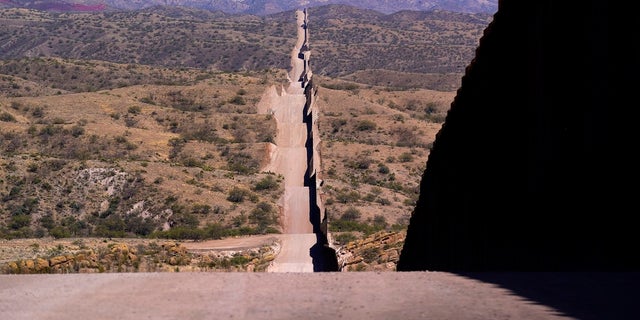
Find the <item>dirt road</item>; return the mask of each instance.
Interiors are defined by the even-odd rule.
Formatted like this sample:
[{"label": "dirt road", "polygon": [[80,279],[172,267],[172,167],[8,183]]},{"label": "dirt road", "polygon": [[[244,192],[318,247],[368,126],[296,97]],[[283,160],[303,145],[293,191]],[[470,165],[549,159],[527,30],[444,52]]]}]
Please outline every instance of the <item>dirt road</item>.
[{"label": "dirt road", "polygon": [[291,69],[289,75],[289,85],[279,92],[274,88],[268,88],[259,104],[259,112],[270,112],[276,120],[278,130],[275,142],[271,149],[271,163],[262,171],[273,172],[283,175],[285,188],[284,195],[280,202],[282,209],[282,221],[284,232],[279,237],[281,241],[281,250],[268,271],[273,272],[313,272],[313,260],[310,254],[310,248],[315,245],[316,239],[310,219],[309,196],[309,189],[304,185],[306,173],[308,169],[307,149],[305,145],[308,137],[307,127],[303,120],[303,114],[306,101],[303,85],[299,80],[305,71],[305,62],[297,56],[305,41],[305,14],[301,11],[296,11],[298,28],[296,44],[291,53]]}]

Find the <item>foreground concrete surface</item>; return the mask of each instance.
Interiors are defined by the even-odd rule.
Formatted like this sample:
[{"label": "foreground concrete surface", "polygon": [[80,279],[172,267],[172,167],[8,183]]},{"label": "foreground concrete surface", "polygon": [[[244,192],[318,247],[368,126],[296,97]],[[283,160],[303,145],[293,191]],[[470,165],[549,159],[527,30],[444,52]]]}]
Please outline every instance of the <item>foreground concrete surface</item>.
[{"label": "foreground concrete surface", "polygon": [[466,276],[437,272],[335,273],[164,273],[29,275],[0,275],[0,319],[8,320],[33,319],[457,319],[637,319],[638,313],[630,307],[637,302],[637,273],[631,278],[622,275],[606,276],[583,275],[577,278],[560,274],[493,274],[500,279],[524,280],[529,291],[538,290],[551,300],[540,299],[545,305],[490,282],[485,282]]}]

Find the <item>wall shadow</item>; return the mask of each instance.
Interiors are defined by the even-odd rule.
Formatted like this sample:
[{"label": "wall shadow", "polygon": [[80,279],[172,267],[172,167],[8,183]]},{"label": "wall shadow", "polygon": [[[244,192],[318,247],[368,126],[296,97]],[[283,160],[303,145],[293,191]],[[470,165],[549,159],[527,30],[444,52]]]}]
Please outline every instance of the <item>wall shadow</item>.
[{"label": "wall shadow", "polygon": [[451,272],[511,290],[514,294],[553,308],[562,314],[579,319],[640,319],[637,309],[640,262],[636,255],[640,241],[632,212],[637,205],[635,193],[622,181],[635,182],[636,158],[625,146],[636,143],[624,130],[629,111],[613,110],[619,94],[635,101],[636,83],[614,75],[613,69],[635,74],[632,64],[637,59],[630,56],[612,56],[610,46],[626,47],[625,39],[632,37],[627,29],[615,31],[616,37],[609,37],[608,3],[595,0],[574,4],[549,0],[500,0],[498,11],[482,36],[473,61],[469,64],[442,128],[435,138],[420,185],[420,195],[413,212],[397,267],[398,271],[438,271]]},{"label": "wall shadow", "polygon": [[328,246],[326,237],[321,234],[316,234],[317,238],[316,244],[310,248],[310,255],[312,258],[313,264],[313,268],[314,272],[336,272],[340,271],[337,259],[336,251],[332,248]]},{"label": "wall shadow", "polygon": [[[607,4],[600,1],[588,1],[579,6],[547,0],[501,0],[497,12],[481,38],[474,59],[467,68],[442,128],[436,136],[420,185],[420,195],[412,215],[397,270],[480,271],[640,271],[640,263],[634,254],[640,241],[634,220],[628,209],[636,207],[633,192],[622,182],[637,167],[618,145],[630,140],[614,130],[623,114],[616,115],[609,109],[614,100],[610,82],[614,58],[607,49],[613,39],[608,37]],[[569,16],[580,17],[581,24],[570,21]]]},{"label": "wall shadow", "polygon": [[[313,231],[316,236],[316,244],[310,248],[310,255],[312,258],[314,268],[314,272],[330,272],[339,271],[339,267],[337,259],[336,251],[332,248],[329,245],[324,222],[318,201],[317,181],[317,177],[316,173],[311,176],[306,174],[304,184],[308,187],[309,193],[309,206],[310,210],[309,215],[309,220],[313,227]],[[308,154],[311,158],[314,154],[310,152]],[[313,143],[307,145],[308,150]]]},{"label": "wall shadow", "polygon": [[516,295],[531,301],[554,309],[559,315],[582,320],[600,320],[604,319],[617,320],[631,320],[640,319],[640,309],[637,304],[639,300],[638,289],[640,285],[640,272],[483,272],[471,272],[467,273],[456,273],[461,276],[493,284],[510,291]]}]

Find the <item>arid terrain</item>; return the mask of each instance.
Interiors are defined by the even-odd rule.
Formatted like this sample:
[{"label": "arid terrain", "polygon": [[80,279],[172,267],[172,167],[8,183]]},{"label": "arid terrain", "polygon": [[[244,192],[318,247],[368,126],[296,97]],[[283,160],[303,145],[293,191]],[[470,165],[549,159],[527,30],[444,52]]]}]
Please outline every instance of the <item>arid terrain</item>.
[{"label": "arid terrain", "polygon": [[[288,84],[289,50],[294,42],[291,12],[264,17],[223,15],[194,9],[160,7],[140,11],[87,14],[0,9],[0,209],[0,319],[334,319],[409,319],[638,320],[637,293],[640,275],[636,272],[394,272],[406,237],[407,222],[416,201],[420,179],[436,135],[440,131],[464,69],[489,16],[409,11],[388,15],[342,6],[325,6],[311,20],[318,36],[312,41],[318,98],[322,182],[331,244],[337,249],[338,264],[343,272],[267,272],[286,245],[287,219],[280,202],[292,181],[272,168],[299,169],[298,163],[289,167],[272,161],[273,145],[284,147],[280,118],[260,110],[266,89]],[[510,110],[511,98],[495,110]],[[476,136],[481,151],[487,136]],[[564,76],[557,80],[564,91]]]},{"label": "arid terrain", "polygon": [[[4,247],[11,247],[10,239],[30,239],[44,247],[38,239],[94,238],[107,240],[136,238],[144,241],[199,241],[244,236],[282,234],[285,224],[281,203],[285,190],[285,177],[271,168],[271,154],[278,132],[275,116],[258,109],[268,89],[288,86],[290,52],[295,42],[294,16],[287,12],[264,17],[222,16],[192,9],[158,8],[145,11],[91,14],[69,13],[64,15],[20,9],[0,10],[0,19],[7,22],[0,72],[0,234]],[[378,233],[403,233],[418,195],[418,186],[431,146],[453,99],[466,56],[470,56],[488,15],[430,13],[385,15],[349,7],[329,6],[318,8],[310,15],[313,80],[318,92],[317,102],[324,198],[332,244],[336,248]],[[196,53],[192,43],[170,49],[165,44],[178,44],[159,27],[151,34],[147,22],[173,27],[173,34],[190,31],[192,39],[213,40],[212,29],[221,40],[235,38],[256,46],[250,55],[240,55],[256,63],[226,62],[224,57],[211,65],[205,60],[220,54],[222,46],[203,45]],[[434,41],[443,43],[438,49],[455,51],[415,51],[405,59],[427,63],[410,70],[384,61],[397,61],[410,38],[414,45]],[[349,270],[393,270],[394,264],[371,257]],[[458,57],[457,67],[448,62],[427,66],[439,57]],[[246,52],[249,47],[236,48],[237,42],[224,40],[225,50]],[[33,251],[11,251],[17,259],[32,259]],[[38,46],[24,38],[49,38]],[[372,40],[394,46],[369,47]],[[109,49],[94,51],[111,38]],[[145,51],[154,47],[162,56]],[[351,39],[338,37],[352,32]],[[343,59],[338,68],[332,64]],[[265,33],[274,37],[256,37]],[[365,57],[358,50],[369,51]]]}]

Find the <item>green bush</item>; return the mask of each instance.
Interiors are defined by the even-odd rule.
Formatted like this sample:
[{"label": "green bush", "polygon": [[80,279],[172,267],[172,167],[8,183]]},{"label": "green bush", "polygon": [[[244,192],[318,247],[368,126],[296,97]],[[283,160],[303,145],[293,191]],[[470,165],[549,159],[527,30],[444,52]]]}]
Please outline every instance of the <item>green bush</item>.
[{"label": "green bush", "polygon": [[135,114],[140,114],[141,110],[142,109],[138,106],[130,106],[128,109],[128,113]]},{"label": "green bush", "polygon": [[362,250],[362,254],[361,254],[364,260],[362,260],[366,263],[370,264],[376,261],[380,254],[380,249],[376,247],[370,247]]},{"label": "green bush", "polygon": [[272,175],[268,175],[256,183],[255,187],[254,185],[254,190],[258,191],[263,190],[269,190],[278,188],[279,184],[277,180]]},{"label": "green bush", "polygon": [[356,240],[358,238],[351,232],[347,232],[343,233],[340,233],[335,235],[334,238],[337,243],[344,245],[348,243]]},{"label": "green bush", "polygon": [[332,232],[361,232],[365,234],[365,235],[369,235],[379,231],[383,230],[381,227],[373,226],[363,222],[351,221],[344,220],[338,219],[340,220],[334,220],[329,223],[329,230]]},{"label": "green bush", "polygon": [[261,233],[265,232],[269,226],[275,224],[277,220],[273,207],[268,203],[264,202],[260,202],[251,212],[248,217],[250,222],[257,225],[257,231]]},{"label": "green bush", "polygon": [[237,95],[228,101],[231,103],[237,105],[245,105],[246,103],[245,99],[241,96],[239,95]]},{"label": "green bush", "polygon": [[357,191],[353,190],[349,191],[345,190],[342,190],[337,193],[335,197],[337,202],[344,203],[348,203],[357,202],[361,197],[359,193]]},{"label": "green bush", "polygon": [[353,207],[348,207],[342,215],[340,219],[346,221],[355,221],[359,220],[362,214],[361,213],[357,208]]},{"label": "green bush", "polygon": [[356,125],[356,129],[359,131],[370,131],[375,130],[377,126],[376,123],[370,120],[360,120]]},{"label": "green bush", "polygon": [[27,214],[19,214],[17,215],[13,215],[10,220],[9,223],[9,227],[14,230],[18,230],[22,228],[27,227],[30,225],[31,221],[31,216]]}]

